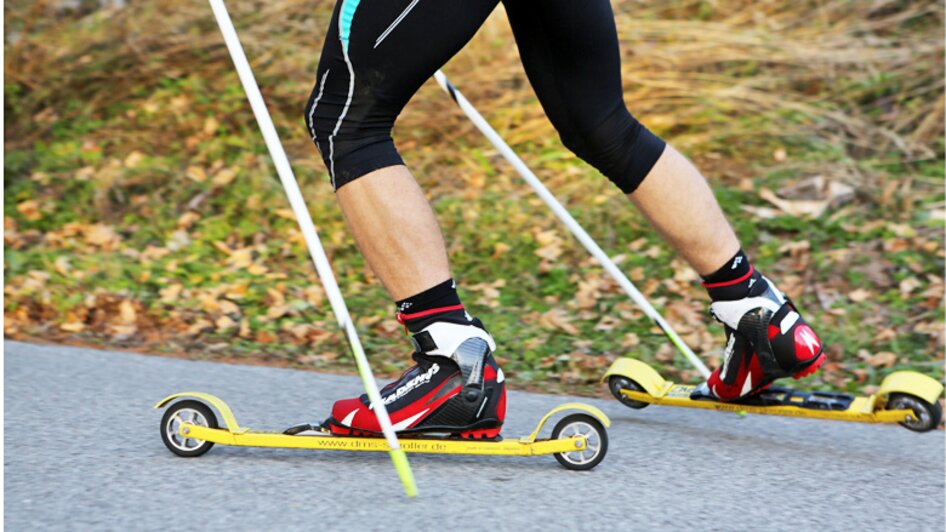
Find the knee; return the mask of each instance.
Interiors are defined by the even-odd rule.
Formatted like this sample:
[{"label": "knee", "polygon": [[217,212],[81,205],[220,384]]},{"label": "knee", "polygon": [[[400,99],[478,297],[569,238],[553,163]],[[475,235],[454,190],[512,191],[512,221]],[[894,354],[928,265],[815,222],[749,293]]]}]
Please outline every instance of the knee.
[{"label": "knee", "polygon": [[623,104],[619,106],[602,121],[591,122],[580,118],[574,121],[572,127],[560,131],[561,139],[566,146],[578,156],[597,169],[619,187],[623,193],[630,194],[636,189],[648,174],[664,150],[665,143],[635,119]]},{"label": "knee", "polygon": [[369,107],[358,101],[351,101],[347,94],[334,95],[325,88],[323,83],[317,83],[304,110],[304,118],[307,132],[319,151],[330,177],[334,190],[374,170],[403,163],[394,145],[391,135],[394,119],[378,112],[365,112]]}]

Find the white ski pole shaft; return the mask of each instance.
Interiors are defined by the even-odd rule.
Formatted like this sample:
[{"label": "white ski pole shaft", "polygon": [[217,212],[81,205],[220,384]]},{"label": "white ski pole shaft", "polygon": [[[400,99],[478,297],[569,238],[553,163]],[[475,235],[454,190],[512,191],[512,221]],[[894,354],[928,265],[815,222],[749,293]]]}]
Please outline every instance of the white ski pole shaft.
[{"label": "white ski pole shaft", "polygon": [[278,174],[298,222],[313,261],[339,325],[346,333],[363,383],[390,449],[391,456],[408,496],[416,496],[416,484],[405,455],[399,444],[387,411],[380,396],[376,382],[367,361],[365,353],[330,265],[282,145],[223,0],[209,0],[218,24]]},{"label": "white ski pole shaft", "polygon": [[434,76],[436,80],[480,131],[533,189],[577,239],[615,280],[628,295],[667,336],[678,349],[705,378],[710,375],[709,370],[676,333],[620,269],[571,215],[522,160],[480,114],[470,102],[449,81],[443,72],[438,70]]}]

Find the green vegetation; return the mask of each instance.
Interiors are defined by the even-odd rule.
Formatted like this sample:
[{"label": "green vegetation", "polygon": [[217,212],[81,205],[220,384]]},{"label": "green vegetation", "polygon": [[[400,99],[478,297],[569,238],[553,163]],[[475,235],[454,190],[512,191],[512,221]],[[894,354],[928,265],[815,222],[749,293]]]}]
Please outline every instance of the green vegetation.
[{"label": "green vegetation", "polygon": [[[13,1],[5,3],[5,337],[113,346],[198,358],[353,372],[343,336],[336,326],[209,9],[199,2],[130,3],[126,8],[59,12],[48,2]],[[823,336],[831,358],[814,387],[859,391],[876,385],[890,370],[912,368],[942,379],[944,270],[943,9],[942,2],[713,2],[686,0],[678,3],[614,1],[622,45],[627,103],[637,116],[693,159],[709,178],[755,263],[793,297]],[[628,354],[659,365],[668,374],[693,382],[697,376],[436,87],[428,82],[408,107],[395,130],[396,140],[438,211],[466,304],[485,321],[502,345],[499,355],[516,386],[601,394],[596,382],[611,359]],[[707,315],[705,297],[694,273],[673,255],[613,186],[563,148],[526,82],[501,8],[466,48],[444,70],[485,115],[710,365],[719,362],[722,333]],[[333,3],[288,0],[232,6],[236,22],[376,371],[395,374],[408,363],[407,346],[389,300],[354,246],[301,119]]]}]

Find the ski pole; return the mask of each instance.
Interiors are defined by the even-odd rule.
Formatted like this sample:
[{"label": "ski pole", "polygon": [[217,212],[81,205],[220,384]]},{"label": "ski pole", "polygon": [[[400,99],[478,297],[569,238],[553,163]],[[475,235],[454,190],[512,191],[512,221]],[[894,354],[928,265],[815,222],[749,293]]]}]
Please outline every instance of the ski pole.
[{"label": "ski pole", "polygon": [[443,72],[439,70],[434,74],[435,79],[479,130],[532,188],[584,247],[595,257],[605,270],[621,287],[627,294],[662,331],[703,377],[707,378],[710,374],[709,370],[684,342],[620,269],[529,168],[454,85],[452,85]]},{"label": "ski pole", "polygon": [[299,224],[301,231],[338,323],[346,333],[361,378],[390,450],[390,455],[407,495],[413,498],[417,493],[417,487],[405,453],[400,446],[359,338],[327,257],[322,246],[311,217],[254,76],[223,0],[209,0],[218,24],[278,174]]}]

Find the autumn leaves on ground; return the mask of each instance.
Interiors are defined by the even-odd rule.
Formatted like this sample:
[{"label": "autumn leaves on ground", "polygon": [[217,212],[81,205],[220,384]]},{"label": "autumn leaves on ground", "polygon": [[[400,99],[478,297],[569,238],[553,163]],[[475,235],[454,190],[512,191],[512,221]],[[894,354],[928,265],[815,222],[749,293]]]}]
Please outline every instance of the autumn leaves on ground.
[{"label": "autumn leaves on ground", "polygon": [[[254,122],[208,6],[197,2],[133,2],[103,10],[81,3],[11,1],[5,3],[5,336],[13,338],[117,347],[170,355],[328,370],[354,371]],[[755,263],[793,297],[828,345],[829,363],[808,387],[869,392],[891,370],[911,368],[942,379],[943,357],[943,7],[941,2],[782,2],[614,1],[622,48],[626,99],[634,114],[696,161],[710,180]],[[408,107],[395,130],[396,141],[438,211],[465,302],[501,343],[500,357],[515,386],[601,394],[597,379],[615,357],[630,355],[655,364],[667,375],[692,382],[698,377],[433,84],[428,83]],[[694,273],[672,254],[612,186],[561,146],[525,79],[501,8],[445,70],[710,366],[719,363],[722,333],[706,312],[707,301]],[[290,0],[230,3],[233,15],[376,371],[395,374],[408,364],[408,348],[389,301],[347,233],[321,163],[305,134],[301,115],[331,10],[331,2]]]}]

